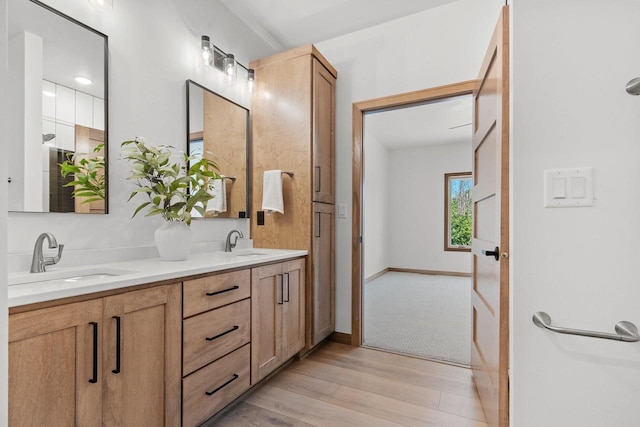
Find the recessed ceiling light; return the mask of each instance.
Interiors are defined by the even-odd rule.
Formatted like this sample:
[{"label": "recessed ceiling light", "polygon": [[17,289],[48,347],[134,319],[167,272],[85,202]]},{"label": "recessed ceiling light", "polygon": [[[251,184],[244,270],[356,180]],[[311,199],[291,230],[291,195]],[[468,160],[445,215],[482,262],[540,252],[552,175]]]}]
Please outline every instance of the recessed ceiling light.
[{"label": "recessed ceiling light", "polygon": [[90,79],[86,77],[78,76],[76,76],[75,79],[76,82],[83,85],[89,85],[93,84],[93,81]]},{"label": "recessed ceiling light", "polygon": [[57,95],[53,92],[44,90],[43,93],[44,96],[50,97],[54,97]]},{"label": "recessed ceiling light", "polygon": [[113,8],[113,0],[89,0],[89,3],[93,6],[100,10],[108,10]]}]

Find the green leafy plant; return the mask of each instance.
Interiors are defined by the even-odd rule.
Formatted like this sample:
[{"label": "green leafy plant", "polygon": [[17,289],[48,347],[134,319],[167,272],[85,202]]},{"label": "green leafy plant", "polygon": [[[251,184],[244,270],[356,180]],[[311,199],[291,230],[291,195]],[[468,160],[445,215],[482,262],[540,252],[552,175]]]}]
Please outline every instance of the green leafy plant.
[{"label": "green leafy plant", "polygon": [[[130,162],[132,166],[132,173],[128,178],[136,183],[137,188],[132,192],[128,200],[133,199],[136,195],[143,194],[147,196],[148,200],[139,205],[134,211],[133,218],[146,207],[147,211],[146,216],[160,215],[167,221],[181,221],[190,226],[192,217],[191,213],[194,209],[204,217],[207,204],[213,197],[210,193],[214,179],[220,179],[217,165],[213,162],[196,154],[190,156],[182,152],[174,153],[174,148],[166,145],[154,146],[147,145],[143,138],[136,138],[132,140],[122,142],[122,157]],[[173,156],[181,157],[181,162],[171,162]]]},{"label": "green leafy plant", "polygon": [[64,187],[74,187],[72,196],[78,198],[83,198],[81,203],[88,203],[105,199],[105,160],[103,155],[97,155],[104,149],[104,144],[99,144],[93,149],[94,157],[88,157],[87,153],[76,153],[67,155],[67,160],[59,164],[62,177],[66,177],[70,174],[74,174],[74,180],[65,184]]}]

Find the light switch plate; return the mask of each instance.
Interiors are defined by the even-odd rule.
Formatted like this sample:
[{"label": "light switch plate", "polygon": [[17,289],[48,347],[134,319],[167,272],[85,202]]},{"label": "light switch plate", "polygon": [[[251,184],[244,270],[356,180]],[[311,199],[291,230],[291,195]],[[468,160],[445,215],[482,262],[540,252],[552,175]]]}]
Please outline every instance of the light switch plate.
[{"label": "light switch plate", "polygon": [[[589,167],[583,168],[557,169],[544,171],[544,207],[584,207],[593,205],[593,168]],[[560,182],[564,188],[559,188]]]},{"label": "light switch plate", "polygon": [[346,204],[338,204],[338,218],[347,218],[347,209]]}]

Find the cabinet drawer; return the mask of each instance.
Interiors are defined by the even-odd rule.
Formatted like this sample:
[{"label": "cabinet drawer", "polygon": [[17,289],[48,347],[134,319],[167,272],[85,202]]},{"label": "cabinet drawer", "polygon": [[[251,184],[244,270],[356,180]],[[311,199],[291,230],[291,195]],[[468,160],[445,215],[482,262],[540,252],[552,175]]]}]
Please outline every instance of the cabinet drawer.
[{"label": "cabinet drawer", "polygon": [[236,398],[250,387],[250,343],[183,379],[183,426],[187,427],[199,425]]},{"label": "cabinet drawer", "polygon": [[217,359],[235,349],[249,342],[251,334],[250,327],[250,298],[230,305],[183,320],[183,371],[185,375]]},{"label": "cabinet drawer", "polygon": [[193,280],[184,281],[184,287],[183,316],[187,317],[244,299],[250,296],[250,269],[216,275]]}]

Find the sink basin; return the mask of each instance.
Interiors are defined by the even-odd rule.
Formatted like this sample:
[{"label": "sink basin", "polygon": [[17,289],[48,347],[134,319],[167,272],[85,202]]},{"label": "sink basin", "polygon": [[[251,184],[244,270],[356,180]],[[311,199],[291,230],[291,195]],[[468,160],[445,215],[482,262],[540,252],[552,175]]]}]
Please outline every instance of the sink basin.
[{"label": "sink basin", "polygon": [[135,271],[129,270],[116,269],[105,267],[103,268],[98,267],[92,268],[61,271],[55,271],[40,273],[31,273],[12,276],[9,276],[9,286],[32,283],[58,282],[75,283],[80,283],[93,280],[105,279],[111,277],[135,273]]},{"label": "sink basin", "polygon": [[249,251],[233,253],[232,254],[239,257],[257,256],[261,256],[268,255],[267,253],[263,252],[256,251],[250,250],[252,251]]}]

